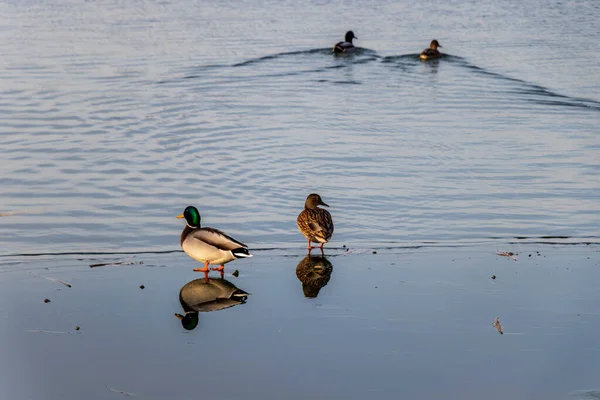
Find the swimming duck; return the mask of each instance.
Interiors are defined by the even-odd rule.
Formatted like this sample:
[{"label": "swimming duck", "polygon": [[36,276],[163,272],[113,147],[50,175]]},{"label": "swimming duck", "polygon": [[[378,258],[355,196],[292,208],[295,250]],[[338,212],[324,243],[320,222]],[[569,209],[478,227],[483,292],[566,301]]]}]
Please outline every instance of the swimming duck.
[{"label": "swimming duck", "polygon": [[188,206],[181,215],[176,218],[185,218],[187,223],[181,235],[180,240],[181,247],[187,255],[196,260],[205,263],[205,267],[193,269],[196,271],[205,273],[205,278],[208,279],[209,264],[216,264],[221,267],[209,269],[220,271],[222,277],[224,274],[224,264],[239,258],[243,258],[252,257],[246,245],[234,239],[223,232],[213,228],[200,226],[201,217],[197,209],[192,206]]},{"label": "swimming duck", "polygon": [[309,254],[305,258],[301,260],[297,266],[296,273],[297,277],[301,282],[304,295],[308,298],[316,298],[318,295],[321,288],[327,285],[331,277],[333,266],[325,256],[314,256]]},{"label": "swimming duck", "polygon": [[345,53],[353,51],[355,47],[352,42],[353,39],[358,39],[354,34],[352,31],[348,31],[345,36],[345,41],[336,43],[333,48],[333,53]]},{"label": "swimming duck", "polygon": [[319,194],[309,194],[305,202],[305,209],[297,216],[297,224],[300,231],[308,240],[308,247],[309,253],[312,248],[318,247],[311,247],[311,242],[320,243],[321,252],[323,252],[323,245],[330,240],[334,231],[334,226],[331,215],[327,210],[317,207],[321,205],[328,207],[322,200]]},{"label": "swimming duck", "polygon": [[425,60],[440,58],[442,54],[436,49],[442,47],[437,40],[432,40],[430,44],[430,47],[422,51],[420,55],[420,59]]}]

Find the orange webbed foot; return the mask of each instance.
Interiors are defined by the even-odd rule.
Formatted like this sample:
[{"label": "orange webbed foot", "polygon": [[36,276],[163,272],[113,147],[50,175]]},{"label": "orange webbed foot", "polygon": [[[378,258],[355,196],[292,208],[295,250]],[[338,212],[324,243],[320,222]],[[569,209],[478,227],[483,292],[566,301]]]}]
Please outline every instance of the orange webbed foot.
[{"label": "orange webbed foot", "polygon": [[225,268],[223,264],[218,267],[214,268],[210,268],[211,270],[216,271],[220,271],[221,278],[224,278],[224,270]]},{"label": "orange webbed foot", "polygon": [[208,268],[209,263],[207,262],[206,261],[204,268],[197,268],[193,269],[193,271],[198,272],[203,272],[207,274],[209,270],[209,266]]}]

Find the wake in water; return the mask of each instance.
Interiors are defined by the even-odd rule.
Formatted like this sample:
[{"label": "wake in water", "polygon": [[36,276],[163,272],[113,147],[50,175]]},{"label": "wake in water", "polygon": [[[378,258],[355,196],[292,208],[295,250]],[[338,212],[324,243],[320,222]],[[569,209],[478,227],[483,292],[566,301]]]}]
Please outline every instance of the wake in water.
[{"label": "wake in water", "polygon": [[287,52],[270,55],[265,56],[248,60],[230,65],[232,67],[242,67],[252,65],[271,60],[274,60],[286,57],[293,56],[297,56],[318,54],[327,55],[331,54],[331,50],[326,48],[319,48],[321,49],[316,49],[300,51]]},{"label": "wake in water", "polygon": [[[419,54],[407,54],[403,55],[382,57],[381,62],[385,64],[392,64],[399,68],[407,71],[422,65],[423,62],[436,66],[442,63],[448,63],[468,70],[474,73],[482,76],[505,81],[520,86],[514,89],[508,89],[506,93],[519,95],[521,99],[541,105],[578,107],[596,110],[600,111],[600,102],[595,100],[568,96],[557,93],[548,88],[528,82],[522,79],[514,78],[498,73],[487,70],[471,63],[462,57],[444,54],[439,58],[434,60],[423,61],[419,59]],[[536,96],[534,97],[525,97],[527,96]]]},{"label": "wake in water", "polygon": [[[240,78],[249,79],[284,77],[308,74],[322,73],[331,70],[349,68],[355,65],[366,64],[376,62],[389,66],[393,65],[405,72],[410,72],[415,68],[426,63],[435,66],[446,63],[468,70],[475,74],[489,78],[498,79],[518,85],[517,87],[505,90],[507,93],[519,96],[522,100],[535,103],[542,106],[575,107],[600,111],[600,101],[590,99],[567,96],[557,93],[551,89],[517,78],[513,78],[502,74],[490,71],[471,63],[463,57],[444,54],[438,59],[424,61],[419,59],[419,54],[415,53],[382,57],[373,50],[357,47],[353,53],[333,54],[331,48],[322,48],[307,50],[278,53],[231,64],[218,64],[192,67],[190,72],[179,79],[161,81],[157,83],[173,83],[185,79],[205,78],[211,71],[215,74],[214,78],[221,76],[225,78],[224,84]],[[323,60],[334,63],[315,68],[297,70],[298,67],[305,67],[307,58]],[[256,74],[256,69],[251,69],[251,74],[243,73],[239,78],[236,71],[248,71],[245,67],[256,67],[261,66],[260,71],[276,69],[284,67],[284,71],[273,71],[263,74]],[[356,80],[336,80],[322,78],[314,81],[321,83],[348,84],[362,84]]]},{"label": "wake in water", "polygon": [[511,93],[522,95],[533,95],[541,97],[548,97],[546,100],[538,98],[532,99],[526,98],[527,101],[531,101],[540,104],[545,105],[564,106],[588,108],[600,111],[600,102],[590,99],[572,97],[559,94],[548,88],[538,85],[516,78],[509,77],[505,75],[489,71],[483,68],[470,63],[462,57],[452,56],[448,58],[452,62],[469,69],[478,74],[519,84],[524,87],[513,91]]},{"label": "wake in water", "polygon": [[334,54],[330,48],[323,48],[301,51],[287,52],[275,54],[249,60],[231,65],[231,67],[238,67],[251,65],[270,60],[274,60],[292,56],[315,55],[315,54],[319,55],[332,56],[336,59],[349,59],[356,63],[365,62],[363,55],[369,60],[379,58],[375,51],[368,49],[359,47],[355,47],[355,49],[352,53]]}]

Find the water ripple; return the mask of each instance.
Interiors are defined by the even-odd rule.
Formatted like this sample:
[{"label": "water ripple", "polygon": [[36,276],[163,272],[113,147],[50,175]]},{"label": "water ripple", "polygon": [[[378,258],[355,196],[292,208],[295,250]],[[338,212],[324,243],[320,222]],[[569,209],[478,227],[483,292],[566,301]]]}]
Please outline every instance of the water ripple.
[{"label": "water ripple", "polygon": [[[168,10],[148,3],[144,17],[126,5],[101,6],[70,0],[68,6],[38,4],[26,12],[16,4],[6,6],[4,64],[0,69],[0,118],[4,128],[0,140],[1,212],[43,208],[40,212],[1,217],[0,234],[4,254],[74,251],[170,251],[177,247],[181,224],[174,217],[189,203],[199,206],[205,224],[218,227],[257,248],[300,248],[305,244],[294,223],[308,193],[316,191],[330,204],[336,225],[333,248],[340,244],[374,246],[390,243],[417,245],[426,242],[456,243],[491,238],[510,241],[515,237],[569,236],[575,243],[597,237],[600,211],[596,196],[600,177],[597,126],[600,103],[585,94],[594,92],[587,64],[566,71],[570,53],[544,53],[533,44],[518,49],[525,34],[494,48],[480,45],[498,46],[476,22],[463,29],[482,33],[467,40],[441,38],[449,55],[434,62],[420,62],[416,52],[423,47],[422,27],[409,21],[406,29],[381,14],[375,20],[390,24],[387,32],[407,29],[397,36],[368,39],[355,55],[339,57],[330,54],[336,35],[308,17],[279,24],[238,23],[241,16],[222,11],[229,30],[215,29],[215,22],[174,3]],[[528,64],[504,68],[503,60],[516,49],[538,54],[545,63],[545,71],[561,77],[556,86],[533,81]],[[296,24],[294,35],[278,42],[272,38],[287,34],[290,24]],[[582,91],[581,97],[568,94],[569,80]],[[315,29],[298,39],[307,18]],[[456,23],[453,9],[440,24]],[[547,31],[555,46],[568,43]],[[502,34],[506,27],[488,23]],[[29,35],[21,35],[22,26],[30,27]]]}]

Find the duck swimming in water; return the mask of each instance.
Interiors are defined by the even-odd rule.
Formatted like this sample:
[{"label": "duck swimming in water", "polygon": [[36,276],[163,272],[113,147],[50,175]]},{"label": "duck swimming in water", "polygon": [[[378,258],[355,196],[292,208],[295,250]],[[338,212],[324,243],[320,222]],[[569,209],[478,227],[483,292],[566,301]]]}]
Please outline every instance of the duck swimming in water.
[{"label": "duck swimming in water", "polygon": [[297,224],[300,231],[308,240],[308,251],[316,247],[311,247],[311,242],[320,243],[321,252],[323,252],[323,245],[331,239],[334,231],[334,226],[331,215],[327,210],[317,207],[320,205],[330,207],[322,201],[320,195],[313,193],[308,196],[305,202],[305,208],[300,213],[297,218]]},{"label": "duck swimming in water", "polygon": [[220,271],[222,277],[224,274],[224,264],[239,258],[253,257],[248,250],[248,246],[234,239],[223,232],[213,228],[200,226],[201,217],[197,209],[192,206],[188,206],[181,215],[176,218],[185,218],[187,223],[181,235],[180,240],[181,247],[187,255],[196,260],[205,264],[204,268],[196,268],[194,271],[205,273],[205,278],[208,279],[209,264],[213,264],[220,265],[220,267],[209,269]]},{"label": "duck swimming in water", "polygon": [[347,53],[352,51],[356,48],[355,47],[352,42],[353,39],[358,39],[354,34],[352,31],[348,31],[345,36],[345,41],[336,43],[333,48],[333,53]]},{"label": "duck swimming in water", "polygon": [[437,40],[432,40],[430,44],[430,47],[422,51],[419,57],[421,58],[419,59],[426,60],[439,58],[443,55],[436,49],[442,47]]}]

